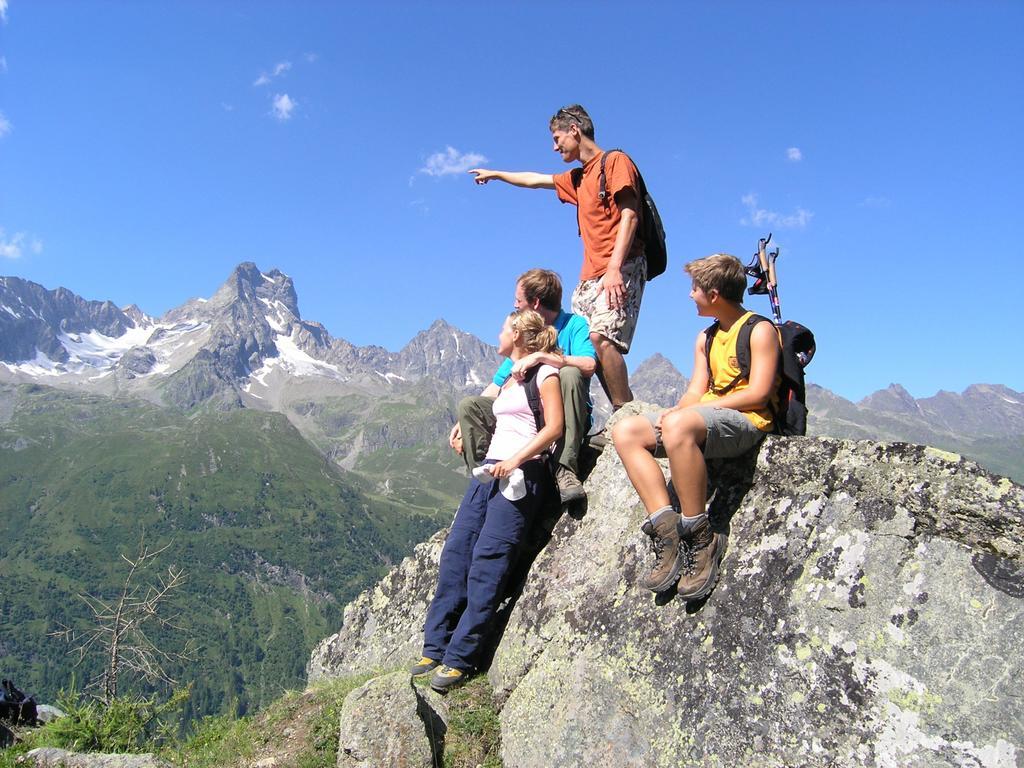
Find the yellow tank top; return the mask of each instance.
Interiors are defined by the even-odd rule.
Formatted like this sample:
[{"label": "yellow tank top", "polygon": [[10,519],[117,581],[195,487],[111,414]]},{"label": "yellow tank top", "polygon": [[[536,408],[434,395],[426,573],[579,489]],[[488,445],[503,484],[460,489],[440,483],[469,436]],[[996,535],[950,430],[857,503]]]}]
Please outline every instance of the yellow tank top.
[{"label": "yellow tank top", "polygon": [[[710,388],[720,389],[729,385],[739,374],[740,370],[736,354],[736,347],[739,331],[753,312],[749,311],[733,323],[728,331],[718,330],[713,337],[709,357],[711,380],[708,391],[701,397],[701,403],[711,403],[721,397],[713,392]],[[771,431],[773,427],[772,413],[767,407],[761,410],[742,412],[756,428],[762,431]],[[749,383],[747,379],[742,379],[729,391],[739,392],[748,387]],[[782,377],[777,373],[773,391],[777,389]]]}]

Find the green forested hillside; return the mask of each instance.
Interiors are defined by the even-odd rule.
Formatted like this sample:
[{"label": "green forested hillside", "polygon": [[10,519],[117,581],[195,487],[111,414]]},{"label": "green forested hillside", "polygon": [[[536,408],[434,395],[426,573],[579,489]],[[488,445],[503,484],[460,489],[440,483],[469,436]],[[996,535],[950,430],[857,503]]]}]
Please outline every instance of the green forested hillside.
[{"label": "green forested hillside", "polygon": [[[70,394],[41,386],[0,388],[0,667],[23,688],[49,698],[68,683],[72,662],[65,644],[46,635],[61,624],[81,626],[89,617],[79,592],[111,595],[123,577],[125,565],[119,554],[136,550],[142,533],[152,546],[170,544],[158,566],[178,565],[186,569],[189,582],[176,601],[184,628],[198,648],[195,661],[178,671],[182,680],[195,683],[192,715],[230,708],[242,712],[277,697],[283,688],[301,684],[311,645],[340,626],[342,606],[438,526],[438,512],[400,507],[379,496],[367,496],[301,437],[284,416],[245,410],[180,414],[140,402]],[[160,640],[174,648],[185,638],[169,635]]]}]

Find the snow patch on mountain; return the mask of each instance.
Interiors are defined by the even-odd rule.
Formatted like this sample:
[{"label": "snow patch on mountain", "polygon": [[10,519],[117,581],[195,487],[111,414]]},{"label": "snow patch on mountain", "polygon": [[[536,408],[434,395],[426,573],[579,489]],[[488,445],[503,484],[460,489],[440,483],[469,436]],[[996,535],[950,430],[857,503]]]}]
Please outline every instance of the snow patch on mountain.
[{"label": "snow patch on mountain", "polygon": [[278,356],[265,359],[263,365],[257,370],[249,374],[248,381],[241,387],[244,392],[251,394],[253,385],[257,384],[264,387],[268,387],[267,377],[276,369],[295,376],[319,376],[343,381],[348,380],[338,366],[316,359],[301,349],[291,337],[279,334],[273,339],[278,352]]},{"label": "snow patch on mountain", "polygon": [[3,362],[0,362],[0,366],[12,373],[19,373],[35,377],[43,377],[60,375],[66,371],[57,370],[57,364],[43,354],[37,349],[35,357],[31,360],[15,364]]},{"label": "snow patch on mountain", "polygon": [[129,349],[145,344],[150,335],[152,328],[136,327],[128,330],[119,337],[113,338],[94,330],[86,333],[62,333],[57,338],[70,355],[70,359],[61,366],[69,373],[81,373],[88,368],[104,371],[111,369]]}]

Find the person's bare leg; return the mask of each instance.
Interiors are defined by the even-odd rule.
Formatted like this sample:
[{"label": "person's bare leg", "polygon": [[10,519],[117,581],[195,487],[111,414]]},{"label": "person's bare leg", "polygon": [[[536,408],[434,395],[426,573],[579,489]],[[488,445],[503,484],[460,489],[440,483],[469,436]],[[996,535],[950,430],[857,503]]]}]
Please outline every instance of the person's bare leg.
[{"label": "person's bare leg", "polygon": [[655,558],[651,570],[639,579],[640,585],[655,592],[662,592],[672,588],[678,579],[684,560],[677,527],[679,516],[670,504],[663,473],[652,452],[656,446],[655,427],[643,415],[623,419],[612,428],[613,443],[648,515],[640,530],[651,538]]},{"label": "person's bare leg", "polygon": [[662,438],[669,461],[672,480],[684,517],[694,517],[705,514],[707,473],[702,448],[707,436],[707,426],[700,413],[689,409],[667,413],[662,423]]},{"label": "person's bare leg", "polygon": [[599,362],[598,376],[604,390],[613,407],[618,407],[632,400],[633,396],[628,381],[628,373],[623,355],[613,342],[602,335],[597,333],[591,333],[591,340],[597,353]]},{"label": "person's bare leg", "polygon": [[682,410],[668,415],[662,422],[662,437],[669,460],[672,479],[684,514],[677,526],[682,548],[689,549],[688,563],[681,571],[676,588],[677,594],[685,600],[699,600],[705,598],[717,583],[721,563],[728,542],[725,536],[711,530],[705,508],[707,473],[702,447],[707,437],[707,426],[701,413],[690,410]]},{"label": "person's bare leg", "polygon": [[612,429],[612,441],[630,480],[639,495],[648,516],[670,504],[663,473],[652,453],[655,447],[656,438],[654,428],[648,419],[642,416],[634,416],[618,422]]}]

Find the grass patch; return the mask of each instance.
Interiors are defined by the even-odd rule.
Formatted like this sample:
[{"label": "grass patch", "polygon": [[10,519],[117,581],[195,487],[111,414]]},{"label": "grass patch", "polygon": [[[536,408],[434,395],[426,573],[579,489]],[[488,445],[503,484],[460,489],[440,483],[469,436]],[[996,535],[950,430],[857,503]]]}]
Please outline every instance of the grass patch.
[{"label": "grass patch", "polygon": [[268,754],[287,755],[287,763],[302,768],[331,768],[336,765],[339,739],[338,726],[342,704],[350,692],[376,675],[366,674],[328,681],[314,686],[305,692],[287,692],[259,715],[235,719],[228,715],[204,718],[196,727],[194,734],[183,744],[175,749],[165,751],[162,756],[182,768],[221,768],[246,764],[255,756]]},{"label": "grass patch", "polygon": [[[503,764],[500,757],[500,722],[493,701],[493,690],[484,673],[471,679],[464,685],[449,692],[445,697],[449,713],[448,727],[446,732],[443,762],[444,768],[502,768]],[[417,686],[426,687],[429,683],[429,675],[415,680]]]},{"label": "grass patch", "polygon": [[[337,763],[340,712],[347,695],[367,681],[387,672],[376,672],[322,682],[305,691],[286,692],[258,715],[241,717],[222,715],[206,717],[193,725],[193,733],[186,740],[170,743],[157,737],[141,738],[140,720],[151,711],[124,703],[106,710],[89,705],[64,703],[70,717],[20,734],[24,740],[0,753],[0,768],[18,768],[17,759],[35,747],[54,746],[76,751],[153,752],[179,768],[239,768],[268,757],[298,768],[333,768]],[[479,675],[445,697],[449,715],[443,762],[444,768],[502,768],[500,753],[500,725],[491,687],[485,675]],[[430,678],[420,678],[415,684],[426,687]],[[169,704],[158,707],[162,713]]]}]

